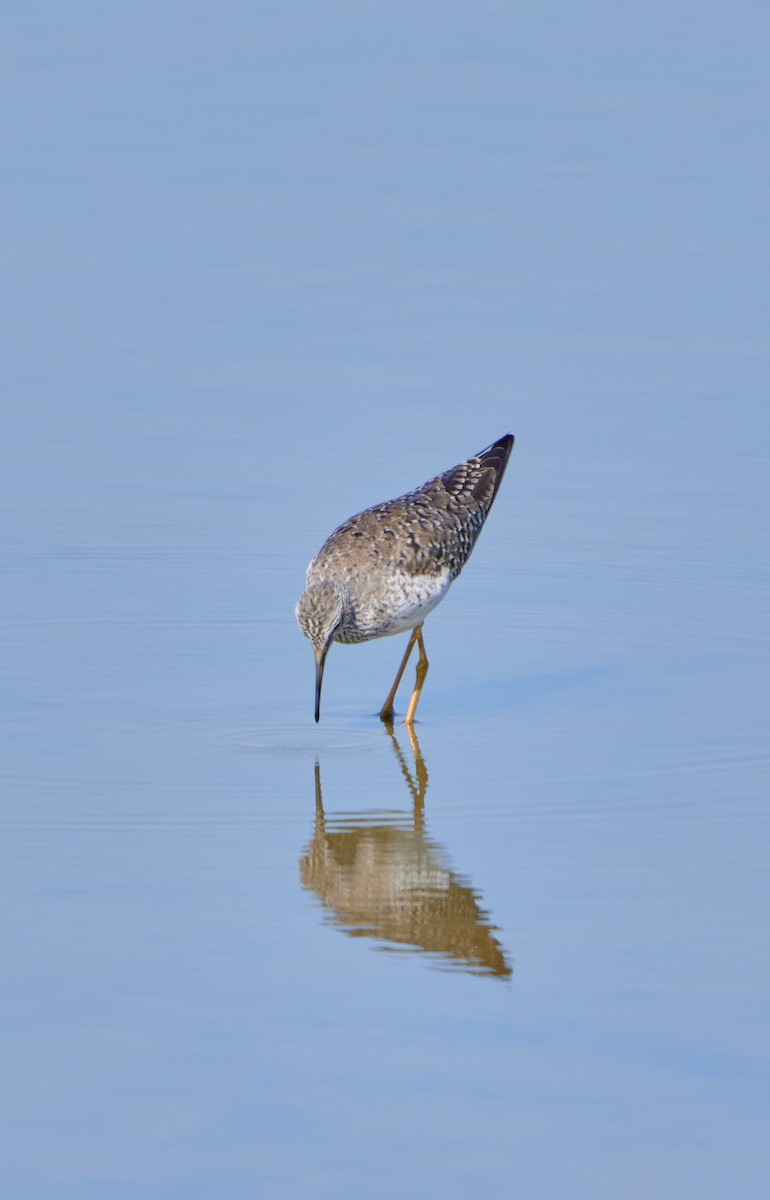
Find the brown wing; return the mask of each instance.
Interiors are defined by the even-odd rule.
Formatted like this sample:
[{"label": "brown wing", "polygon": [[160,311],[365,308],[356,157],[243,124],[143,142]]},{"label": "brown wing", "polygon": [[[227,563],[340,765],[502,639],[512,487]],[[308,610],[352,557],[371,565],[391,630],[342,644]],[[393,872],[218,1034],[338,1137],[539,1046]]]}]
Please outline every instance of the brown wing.
[{"label": "brown wing", "polygon": [[[503,476],[514,441],[510,433],[473,457],[431,479],[413,492],[367,509],[346,521],[333,532],[318,555],[314,565],[332,561],[349,571],[354,561],[356,573],[377,568],[386,559],[414,576],[447,567],[453,580],[457,577],[468,559],[493,502]],[[349,556],[354,543],[357,554]]]}]

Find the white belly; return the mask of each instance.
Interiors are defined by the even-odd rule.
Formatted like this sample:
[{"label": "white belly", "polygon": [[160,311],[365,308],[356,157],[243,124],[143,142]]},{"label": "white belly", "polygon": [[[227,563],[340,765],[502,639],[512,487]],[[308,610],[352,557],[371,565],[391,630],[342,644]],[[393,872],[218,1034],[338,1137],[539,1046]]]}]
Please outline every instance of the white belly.
[{"label": "white belly", "polygon": [[400,575],[391,579],[386,592],[374,589],[369,594],[363,589],[354,599],[356,626],[355,631],[343,630],[338,640],[342,642],[354,642],[398,634],[412,629],[423,621],[444,597],[451,583],[449,570],[438,574],[419,576]]}]

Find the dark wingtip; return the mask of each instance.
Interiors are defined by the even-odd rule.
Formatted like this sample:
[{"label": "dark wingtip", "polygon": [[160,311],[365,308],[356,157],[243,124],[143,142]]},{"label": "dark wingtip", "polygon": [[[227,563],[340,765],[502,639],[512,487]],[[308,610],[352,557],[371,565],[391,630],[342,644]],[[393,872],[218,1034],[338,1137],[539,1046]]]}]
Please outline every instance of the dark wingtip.
[{"label": "dark wingtip", "polygon": [[483,462],[495,465],[495,459],[500,465],[499,469],[504,470],[514,444],[515,438],[513,434],[508,433],[504,435],[480,452],[476,457]]},{"label": "dark wingtip", "polygon": [[495,474],[492,493],[489,503],[490,507],[501,484],[515,439],[513,434],[509,433],[504,435],[484,450],[477,456],[480,462],[494,470]]}]

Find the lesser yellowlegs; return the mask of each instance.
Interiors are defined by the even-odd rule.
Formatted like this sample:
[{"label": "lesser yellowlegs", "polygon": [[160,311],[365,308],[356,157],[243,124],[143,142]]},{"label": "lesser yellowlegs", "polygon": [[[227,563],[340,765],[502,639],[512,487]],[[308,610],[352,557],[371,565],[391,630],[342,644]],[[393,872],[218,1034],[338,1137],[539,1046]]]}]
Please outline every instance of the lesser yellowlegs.
[{"label": "lesser yellowlegs", "polygon": [[379,716],[391,721],[396,692],[415,642],[419,648],[416,681],[405,720],[411,726],[428,669],[421,627],[426,616],[439,603],[468,560],[501,482],[515,438],[509,433],[478,454],[435,477],[410,493],[367,509],[344,522],[331,535],[307,568],[307,587],[296,607],[297,622],[313,646],[316,662],[315,721],[319,721],[321,689],[326,656],[333,640],[347,645],[412,630],[402,662]]}]

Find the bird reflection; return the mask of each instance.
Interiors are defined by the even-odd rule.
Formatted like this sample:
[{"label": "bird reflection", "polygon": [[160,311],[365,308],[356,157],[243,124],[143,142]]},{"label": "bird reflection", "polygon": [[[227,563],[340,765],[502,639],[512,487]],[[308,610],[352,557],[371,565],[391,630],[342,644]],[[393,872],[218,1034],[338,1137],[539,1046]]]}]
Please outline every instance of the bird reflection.
[{"label": "bird reflection", "polygon": [[437,965],[508,978],[512,972],[502,948],[472,886],[450,867],[443,849],[426,834],[423,803],[429,777],[414,729],[407,728],[415,765],[410,768],[390,722],[385,724],[411,798],[411,813],[375,812],[327,816],[324,811],[319,763],[315,767],[316,831],[299,865],[302,884],[317,894],[328,910],[330,921],[352,936],[369,936],[385,943],[390,950],[399,946],[429,954]]}]

